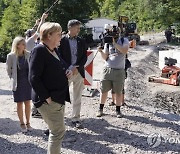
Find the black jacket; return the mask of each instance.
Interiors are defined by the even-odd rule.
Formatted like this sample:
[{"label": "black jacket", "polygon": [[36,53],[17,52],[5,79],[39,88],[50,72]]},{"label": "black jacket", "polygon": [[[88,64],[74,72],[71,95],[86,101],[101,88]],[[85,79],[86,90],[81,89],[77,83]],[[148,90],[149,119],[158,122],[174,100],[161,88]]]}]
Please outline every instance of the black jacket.
[{"label": "black jacket", "polygon": [[70,101],[69,93],[68,80],[65,74],[66,71],[69,66],[65,62],[60,56],[58,51],[56,49],[56,52],[60,60],[60,61],[53,56],[47,49],[44,45],[41,44],[36,47],[35,47],[31,53],[30,58],[29,79],[30,82],[33,89],[32,98],[32,99],[35,103],[35,107],[40,107],[45,101],[47,98],[51,97],[52,101],[54,101],[61,104],[65,104],[65,100]]},{"label": "black jacket", "polygon": [[[75,65],[76,65],[80,66],[77,68],[82,77],[85,78],[85,73],[84,66],[87,60],[87,49],[85,41],[79,37],[77,37],[77,60]],[[64,37],[63,37],[61,41],[60,46],[58,49],[61,55],[61,56],[65,61],[68,65],[71,65],[71,51],[68,37],[66,36]]]}]

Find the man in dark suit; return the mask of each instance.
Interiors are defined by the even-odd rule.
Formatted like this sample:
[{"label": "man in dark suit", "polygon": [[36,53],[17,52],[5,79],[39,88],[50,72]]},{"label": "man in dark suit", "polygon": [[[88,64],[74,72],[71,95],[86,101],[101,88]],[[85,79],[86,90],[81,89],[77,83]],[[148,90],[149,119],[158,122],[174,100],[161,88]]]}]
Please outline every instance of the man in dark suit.
[{"label": "man in dark suit", "polygon": [[66,62],[66,63],[70,65],[69,69],[72,70],[73,74],[73,76],[70,80],[69,78],[69,86],[72,82],[73,84],[73,102],[72,121],[76,128],[81,128],[82,126],[80,122],[80,116],[81,104],[82,92],[84,88],[84,83],[85,73],[84,66],[87,60],[87,50],[86,45],[84,40],[79,37],[78,36],[78,35],[80,31],[81,22],[77,20],[70,20],[68,23],[68,33],[62,38],[61,43],[59,49],[61,56]]}]

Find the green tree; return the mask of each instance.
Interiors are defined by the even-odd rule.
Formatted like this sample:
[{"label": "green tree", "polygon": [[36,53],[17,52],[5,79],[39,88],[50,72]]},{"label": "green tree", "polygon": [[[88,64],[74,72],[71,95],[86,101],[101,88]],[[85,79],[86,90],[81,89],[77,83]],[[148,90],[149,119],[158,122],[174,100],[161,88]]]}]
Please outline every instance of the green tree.
[{"label": "green tree", "polygon": [[20,27],[22,31],[23,32],[24,32],[28,29],[32,27],[33,27],[33,24],[34,26],[36,20],[41,17],[41,12],[39,10],[40,7],[38,2],[41,2],[37,0],[23,0],[23,2],[19,11],[20,19]]},{"label": "green tree", "polygon": [[133,21],[137,22],[138,26],[141,31],[149,31],[153,29],[155,30],[158,29],[164,29],[170,25],[175,22],[179,22],[180,20],[180,15],[179,17],[180,11],[180,1],[178,0],[127,0],[105,0],[104,2],[100,0],[97,0],[97,1],[101,7],[99,7],[101,14],[101,16],[110,18],[115,19],[117,20],[119,15],[124,15],[128,16],[131,21]]},{"label": "green tree", "polygon": [[98,2],[102,4],[101,5],[100,9],[102,10],[100,10],[102,18],[103,17],[107,17],[113,19],[118,19],[119,14],[118,9],[121,4],[124,0],[105,0],[104,4],[102,1],[100,1]]},{"label": "green tree", "polygon": [[55,9],[53,9],[49,16],[49,19],[53,21],[59,22],[61,25],[63,29],[63,30],[67,30],[67,24],[68,20],[73,19],[77,19],[84,23],[94,12],[98,12],[98,5],[96,1],[97,0],[90,0],[86,1],[82,0],[61,0],[59,4],[57,5]]},{"label": "green tree", "polygon": [[13,1],[9,7],[7,7],[2,18],[2,22],[1,20],[2,25],[0,31],[0,47],[1,51],[0,53],[2,58],[4,58],[6,53],[10,52],[11,48],[11,44],[13,39],[17,34],[21,34],[21,30],[19,26],[20,26],[20,16],[19,14],[20,4],[14,1]]},{"label": "green tree", "polygon": [[[0,0],[0,7],[1,5],[0,14],[0,53],[0,57],[4,58],[9,51],[10,51],[12,42],[15,36],[19,35],[23,36],[25,31],[33,26],[36,20],[37,19],[41,17],[42,13],[48,9],[53,3],[55,0],[54,1],[50,0]],[[50,12],[47,21],[52,21],[60,23],[64,30],[68,29],[67,28],[67,24],[68,20],[73,19],[77,19],[83,22],[87,21],[84,19],[89,19],[91,16],[99,11],[98,4],[95,0],[90,0],[86,1],[82,0],[61,0],[59,4],[54,7]]]}]

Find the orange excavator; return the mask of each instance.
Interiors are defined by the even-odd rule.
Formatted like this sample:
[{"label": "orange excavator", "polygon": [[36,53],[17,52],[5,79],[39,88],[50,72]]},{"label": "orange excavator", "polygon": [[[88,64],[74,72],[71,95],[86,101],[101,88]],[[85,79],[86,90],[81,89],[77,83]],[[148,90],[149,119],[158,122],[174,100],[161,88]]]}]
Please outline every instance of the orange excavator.
[{"label": "orange excavator", "polygon": [[177,86],[180,86],[180,68],[174,65],[177,63],[177,60],[172,58],[169,58],[165,57],[165,65],[166,65],[162,70],[162,72],[161,77],[157,77],[155,76],[149,77],[149,82],[161,83],[166,84]]}]

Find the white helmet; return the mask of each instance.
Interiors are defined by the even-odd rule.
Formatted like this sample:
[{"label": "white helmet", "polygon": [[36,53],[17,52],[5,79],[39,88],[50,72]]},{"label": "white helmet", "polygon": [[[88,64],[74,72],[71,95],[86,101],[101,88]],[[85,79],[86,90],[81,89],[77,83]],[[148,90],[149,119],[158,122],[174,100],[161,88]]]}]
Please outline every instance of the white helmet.
[{"label": "white helmet", "polygon": [[105,24],[104,27],[105,30],[111,30],[112,28],[113,27],[109,24]]}]

